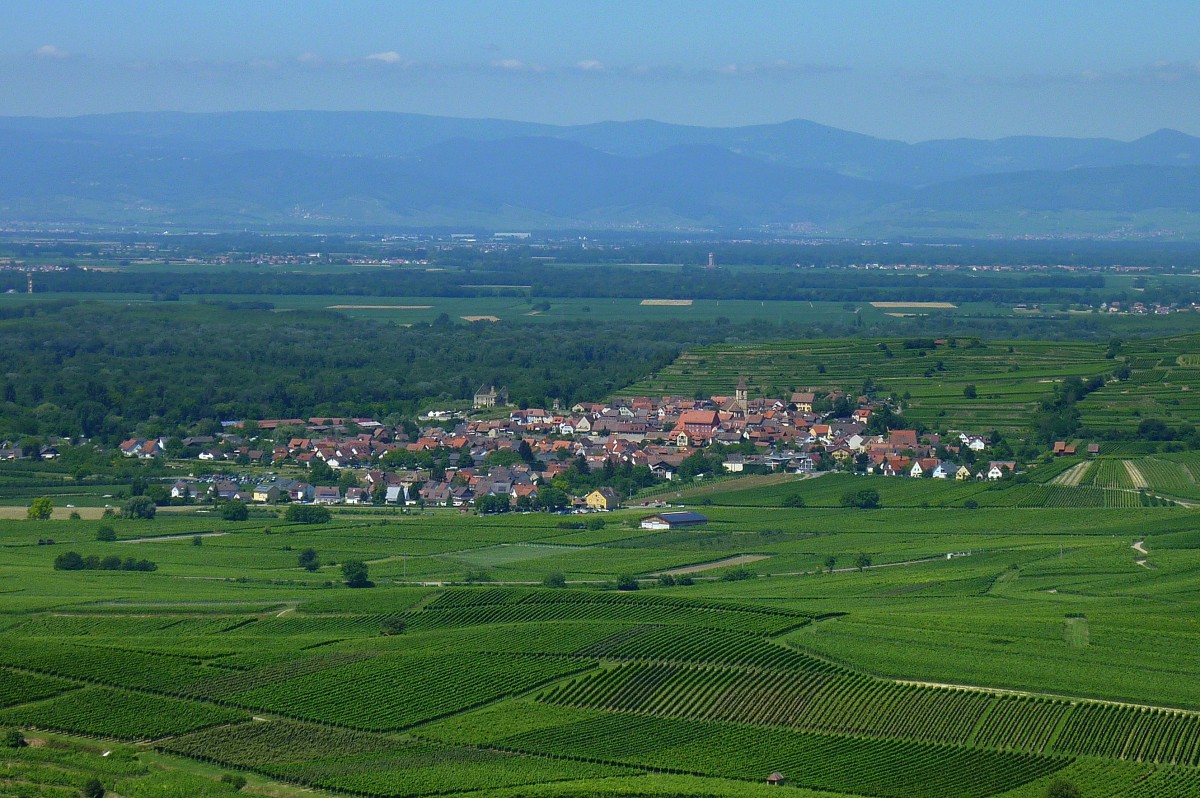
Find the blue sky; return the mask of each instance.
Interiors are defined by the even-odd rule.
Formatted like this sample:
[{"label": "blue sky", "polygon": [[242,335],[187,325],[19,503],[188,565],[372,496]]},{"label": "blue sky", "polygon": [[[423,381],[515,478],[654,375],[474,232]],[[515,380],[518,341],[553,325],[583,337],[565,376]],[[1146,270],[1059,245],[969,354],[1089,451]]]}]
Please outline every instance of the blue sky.
[{"label": "blue sky", "polygon": [[700,125],[743,125],[802,118],[888,138],[994,137],[1025,134],[1136,138],[1166,126],[1200,136],[1200,3],[1181,1],[906,2],[700,1],[417,2],[208,0],[204,2],[5,0],[0,5],[0,114],[56,116],[135,110],[385,110],[471,117],[495,117],[564,124],[644,118]]}]

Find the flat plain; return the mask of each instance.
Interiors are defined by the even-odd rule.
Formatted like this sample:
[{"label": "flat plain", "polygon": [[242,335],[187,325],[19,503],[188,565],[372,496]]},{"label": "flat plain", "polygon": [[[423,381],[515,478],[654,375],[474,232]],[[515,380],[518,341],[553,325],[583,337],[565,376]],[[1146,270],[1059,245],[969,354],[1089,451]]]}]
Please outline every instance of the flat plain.
[{"label": "flat plain", "polygon": [[[473,517],[443,510],[407,515],[340,515],[324,526],[222,521],[188,513],[114,522],[119,542],[96,542],[94,520],[0,521],[0,722],[56,745],[7,753],[3,789],[14,790],[21,767],[104,773],[122,796],[144,794],[155,779],[179,784],[179,794],[234,794],[218,775],[244,773],[247,792],[289,796],[311,788],[363,795],[758,795],[776,770],[796,796],[1039,796],[1053,777],[1068,778],[1091,795],[1191,796],[1200,791],[1200,691],[1194,652],[1200,648],[1197,512],[1184,506],[1028,506],[1028,490],[1140,494],[1129,487],[1021,485],[999,490],[985,483],[830,476],[734,479],[671,498],[701,508],[711,519],[703,528],[651,533],[637,528],[637,509],[605,514],[602,530],[565,529],[552,514]],[[66,549],[152,559],[156,572],[54,571],[53,558]],[[881,510],[844,510],[833,497],[868,479],[881,490]],[[340,562],[366,560],[375,587],[351,590],[340,582]],[[707,564],[691,585],[664,587],[653,574]],[[297,553],[315,548],[323,565],[312,573],[297,567]],[[1183,485],[1187,458],[1154,457]],[[1129,475],[1121,460],[1091,461],[1089,469]],[[637,591],[613,591],[610,584],[626,573],[641,580]],[[780,506],[795,491],[806,496],[804,509]],[[542,587],[543,578],[564,574],[567,588]],[[98,754],[117,750],[124,773]]]}]

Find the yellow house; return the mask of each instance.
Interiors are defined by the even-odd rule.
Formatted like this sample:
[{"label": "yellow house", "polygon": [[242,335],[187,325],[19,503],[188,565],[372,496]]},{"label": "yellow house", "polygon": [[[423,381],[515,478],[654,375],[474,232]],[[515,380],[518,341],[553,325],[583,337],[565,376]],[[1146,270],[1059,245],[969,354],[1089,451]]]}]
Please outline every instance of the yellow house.
[{"label": "yellow house", "polygon": [[966,465],[962,465],[955,473],[955,479],[960,481],[972,479],[972,472]]},{"label": "yellow house", "polygon": [[615,509],[620,506],[620,498],[616,492],[610,487],[601,487],[588,494],[585,498],[586,505],[589,509],[598,510],[610,510]]}]

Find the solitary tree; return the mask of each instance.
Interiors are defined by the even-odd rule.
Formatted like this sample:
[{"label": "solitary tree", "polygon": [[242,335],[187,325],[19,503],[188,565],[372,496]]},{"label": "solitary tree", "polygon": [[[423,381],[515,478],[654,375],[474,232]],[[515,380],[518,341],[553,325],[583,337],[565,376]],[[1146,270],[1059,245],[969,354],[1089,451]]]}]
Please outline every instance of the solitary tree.
[{"label": "solitary tree", "polygon": [[0,735],[0,740],[5,748],[20,748],[26,746],[26,740],[23,733],[19,729],[13,728],[9,728],[4,730],[2,735]]},{"label": "solitary tree", "polygon": [[630,575],[622,575],[618,577],[617,584],[617,589],[625,591],[639,590],[639,584],[637,579]]},{"label": "solitary tree", "polygon": [[967,384],[963,390],[963,394],[965,398],[969,399],[973,399],[977,398],[977,389],[975,384]]},{"label": "solitary tree", "polygon": [[49,520],[52,514],[53,508],[53,501],[48,497],[40,497],[33,499],[28,509],[27,514],[28,519],[33,520]]},{"label": "solitary tree", "polygon": [[860,572],[871,565],[872,561],[870,555],[863,553],[859,553],[855,559],[855,565]]},{"label": "solitary tree", "polygon": [[824,559],[824,564],[829,573],[832,573],[837,562],[837,558],[833,555],[829,555]]},{"label": "solitary tree", "polygon": [[86,798],[104,798],[106,791],[102,784],[98,778],[91,778],[84,786],[82,790],[82,795]]},{"label": "solitary tree", "polygon": [[552,573],[544,578],[543,582],[543,586],[553,588],[566,588],[566,579],[564,574],[560,573]]},{"label": "solitary tree", "polygon": [[406,621],[402,616],[396,615],[386,617],[381,626],[381,634],[385,636],[399,635],[404,633],[406,629]]},{"label": "solitary tree", "polygon": [[370,587],[373,584],[369,581],[368,574],[368,568],[365,562],[357,560],[351,560],[343,563],[342,570],[347,586],[354,588]]},{"label": "solitary tree", "polygon": [[144,495],[142,496],[134,496],[126,502],[123,508],[123,515],[128,518],[148,520],[155,518],[157,509],[152,499]]},{"label": "solitary tree", "polygon": [[302,550],[299,556],[298,561],[299,566],[310,572],[314,572],[318,570],[320,565],[316,550],[309,548]]}]

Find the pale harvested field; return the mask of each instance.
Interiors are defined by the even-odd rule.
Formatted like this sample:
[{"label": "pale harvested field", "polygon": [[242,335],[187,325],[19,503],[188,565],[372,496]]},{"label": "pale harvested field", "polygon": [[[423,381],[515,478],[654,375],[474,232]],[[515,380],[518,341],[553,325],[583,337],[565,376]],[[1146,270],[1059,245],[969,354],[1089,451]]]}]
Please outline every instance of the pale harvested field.
[{"label": "pale harvested field", "polygon": [[393,310],[421,310],[432,309],[433,305],[371,305],[349,304],[340,304],[336,305],[325,306],[328,309],[370,309]]},{"label": "pale harvested field", "polygon": [[[56,506],[52,513],[51,520],[68,520],[71,512],[78,512],[83,520],[97,520],[103,517],[104,507],[87,507],[71,508]],[[27,518],[27,506],[6,506],[0,508],[0,520],[19,520]]]},{"label": "pale harvested field", "polygon": [[907,308],[930,309],[954,309],[958,307],[956,304],[948,302],[908,302],[878,301],[869,303],[874,307],[882,309],[887,308]]},{"label": "pale harvested field", "polygon": [[742,565],[763,560],[770,559],[770,555],[739,555],[713,562],[683,567],[658,572],[654,575],[669,575],[673,576],[691,574],[733,565]]},{"label": "pale harvested field", "polygon": [[691,306],[694,300],[688,299],[684,300],[668,299],[643,299],[639,304],[643,306]]},{"label": "pale harvested field", "polygon": [[1092,461],[1085,461],[1075,465],[1051,479],[1049,483],[1053,485],[1074,486],[1078,486],[1088,470],[1092,466]]},{"label": "pale harvested field", "polygon": [[471,315],[469,316],[461,316],[460,318],[469,322],[482,321],[496,322],[501,321],[499,317],[492,315]]}]

